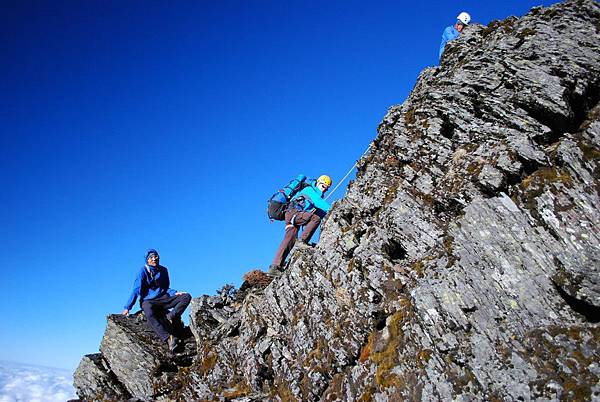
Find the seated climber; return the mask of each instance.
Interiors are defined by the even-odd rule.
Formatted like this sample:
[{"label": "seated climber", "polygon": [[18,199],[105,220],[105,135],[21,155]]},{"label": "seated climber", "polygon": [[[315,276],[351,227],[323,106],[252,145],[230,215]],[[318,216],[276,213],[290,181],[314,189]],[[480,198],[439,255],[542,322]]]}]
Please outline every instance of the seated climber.
[{"label": "seated climber", "polygon": [[470,15],[466,12],[462,12],[457,16],[457,20],[454,26],[449,26],[444,30],[441,41],[439,51],[439,59],[441,59],[446,43],[451,40],[456,39],[461,33],[466,25],[468,25],[471,19]]},{"label": "seated climber", "polygon": [[146,264],[140,269],[134,282],[132,292],[121,314],[128,315],[139,295],[141,307],[151,327],[162,340],[167,343],[170,353],[176,350],[179,341],[176,337],[174,323],[179,322],[181,316],[191,300],[191,294],[183,292],[178,292],[169,288],[170,282],[167,268],[159,264],[159,254],[155,249],[149,249],[146,254]]},{"label": "seated climber", "polygon": [[322,174],[318,179],[311,182],[294,196],[290,201],[285,214],[285,235],[277,251],[269,270],[269,275],[279,275],[283,270],[283,263],[295,244],[300,227],[304,227],[299,244],[300,247],[308,247],[311,238],[317,229],[322,219],[330,209],[330,204],[322,198],[324,194],[332,184],[331,177]]}]

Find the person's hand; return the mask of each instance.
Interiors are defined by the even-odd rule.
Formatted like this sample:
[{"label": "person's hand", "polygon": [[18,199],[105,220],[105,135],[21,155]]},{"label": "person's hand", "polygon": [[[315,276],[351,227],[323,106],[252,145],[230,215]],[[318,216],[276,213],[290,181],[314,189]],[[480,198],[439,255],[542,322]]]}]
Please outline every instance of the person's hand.
[{"label": "person's hand", "polygon": [[127,316],[129,315],[129,311],[128,309],[125,309],[122,311],[122,315]]},{"label": "person's hand", "polygon": [[188,294],[187,292],[176,292],[175,295],[177,296],[181,295]]}]

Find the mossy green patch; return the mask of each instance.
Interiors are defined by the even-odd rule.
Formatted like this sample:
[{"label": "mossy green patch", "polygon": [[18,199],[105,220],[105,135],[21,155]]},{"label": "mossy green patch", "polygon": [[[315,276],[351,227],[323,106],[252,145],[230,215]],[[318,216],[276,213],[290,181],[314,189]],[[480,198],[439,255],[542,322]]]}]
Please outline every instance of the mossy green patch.
[{"label": "mossy green patch", "polygon": [[215,352],[208,352],[200,361],[198,368],[198,370],[202,376],[204,376],[210,372],[216,365],[218,358]]},{"label": "mossy green patch", "polygon": [[343,374],[339,373],[334,376],[330,382],[326,392],[322,397],[321,401],[322,400],[325,402],[332,402],[342,400],[344,393],[342,388],[344,380]]},{"label": "mossy green patch", "polygon": [[387,170],[400,168],[402,165],[401,161],[395,156],[391,155],[386,158],[384,162],[384,166]]},{"label": "mossy green patch", "polygon": [[506,33],[512,31],[514,23],[514,19],[507,19],[502,21],[496,20],[491,21],[486,28],[482,29],[482,37],[484,38],[488,36],[497,30],[502,29]]},{"label": "mossy green patch", "polygon": [[430,360],[433,353],[434,352],[430,349],[424,349],[420,351],[419,352],[415,359],[419,368],[425,368]]},{"label": "mossy green patch", "polygon": [[477,380],[474,374],[468,366],[461,367],[455,363],[452,359],[450,355],[447,355],[448,361],[450,363],[448,366],[449,369],[446,374],[452,385],[454,393],[458,395],[464,393],[470,385],[477,384]]},{"label": "mossy green patch", "polygon": [[275,397],[278,397],[281,402],[299,402],[299,399],[295,397],[292,391],[286,381],[278,378],[275,382],[274,386],[271,388],[271,392],[269,394],[269,400],[275,400]]},{"label": "mossy green patch", "polygon": [[415,273],[416,273],[417,277],[422,278],[424,277],[424,264],[422,260],[419,260],[414,263],[413,262],[412,268]]},{"label": "mossy green patch", "polygon": [[587,161],[596,161],[600,160],[600,150],[586,143],[582,142],[578,144],[583,154],[583,158]]},{"label": "mossy green patch", "polygon": [[349,273],[353,271],[354,270],[355,262],[355,258],[351,258],[348,264],[347,272]]},{"label": "mossy green patch", "polygon": [[519,189],[521,193],[521,200],[525,207],[532,211],[536,209],[536,199],[547,190],[554,192],[556,191],[557,186],[562,185],[568,186],[572,183],[572,179],[567,169],[558,169],[551,167],[543,167],[527,177],[523,179],[519,185]]},{"label": "mossy green patch", "polygon": [[372,351],[376,335],[372,334],[367,345],[370,349],[370,353],[369,357],[372,362],[377,365],[375,376],[375,383],[380,387],[384,389],[390,387],[398,387],[402,386],[402,379],[391,370],[399,364],[400,353],[403,349],[404,343],[404,334],[402,330],[403,323],[412,315],[412,307],[410,301],[406,298],[400,298],[401,309],[392,314],[387,320],[388,341],[381,351]]},{"label": "mossy green patch", "polygon": [[404,117],[405,123],[407,126],[410,125],[414,125],[416,121],[415,112],[414,108],[411,108],[405,113]]},{"label": "mossy green patch", "polygon": [[358,399],[357,402],[372,402],[373,400],[373,394],[377,391],[372,387],[368,387]]},{"label": "mossy green patch", "polygon": [[389,187],[387,191],[383,201],[384,205],[388,205],[396,199],[398,189],[398,185],[394,185],[394,186]]},{"label": "mossy green patch", "polygon": [[527,37],[535,35],[538,32],[534,29],[528,27],[516,33],[516,36],[520,39],[526,39]]},{"label": "mossy green patch", "polygon": [[446,267],[450,267],[455,263],[456,259],[456,258],[453,253],[453,247],[454,237],[450,235],[447,235],[444,239],[443,243],[446,253],[448,260]]},{"label": "mossy green patch", "polygon": [[[332,366],[334,366],[335,358],[329,347],[328,343],[323,337],[319,337],[315,344],[312,351],[311,350],[301,364],[306,372],[317,372],[327,376]],[[304,375],[300,382],[300,387],[302,394],[302,399],[307,400],[311,398],[311,393],[313,386],[312,381],[308,375]],[[332,325],[331,319],[324,323],[327,327]],[[337,327],[334,331],[342,331],[342,327]]]},{"label": "mossy green patch", "polygon": [[471,176],[475,176],[479,175],[479,174],[483,168],[483,165],[479,163],[475,162],[472,163],[471,163],[467,166],[466,170]]},{"label": "mossy green patch", "polygon": [[538,371],[540,379],[531,383],[530,387],[543,395],[546,389],[545,385],[553,380],[564,388],[560,399],[575,401],[585,401],[593,399],[593,389],[598,384],[599,378],[592,368],[600,360],[599,343],[600,327],[590,328],[581,326],[551,327],[532,331],[525,338],[527,354],[522,356],[527,358],[532,365]]}]

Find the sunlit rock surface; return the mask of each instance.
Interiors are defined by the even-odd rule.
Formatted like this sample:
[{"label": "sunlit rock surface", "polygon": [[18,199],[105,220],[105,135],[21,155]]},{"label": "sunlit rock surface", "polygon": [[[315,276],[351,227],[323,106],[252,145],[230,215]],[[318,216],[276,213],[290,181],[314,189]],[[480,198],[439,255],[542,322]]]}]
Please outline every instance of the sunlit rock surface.
[{"label": "sunlit rock surface", "polygon": [[[161,347],[133,323],[137,318],[111,318],[100,350],[106,364],[94,387],[111,378],[134,397],[149,400],[397,401],[402,400],[600,400],[600,104],[600,8],[596,0],[568,1],[549,8],[535,8],[523,18],[470,26],[459,39],[449,43],[439,67],[425,69],[404,105],[391,107],[379,127],[379,135],[359,165],[358,176],[324,222],[318,247],[294,252],[284,274],[270,283],[223,290],[217,295],[194,298],[190,311],[196,350],[180,360],[164,358]],[[84,378],[99,366],[83,362],[75,375]],[[81,398],[90,397],[91,381],[76,383]]]}]

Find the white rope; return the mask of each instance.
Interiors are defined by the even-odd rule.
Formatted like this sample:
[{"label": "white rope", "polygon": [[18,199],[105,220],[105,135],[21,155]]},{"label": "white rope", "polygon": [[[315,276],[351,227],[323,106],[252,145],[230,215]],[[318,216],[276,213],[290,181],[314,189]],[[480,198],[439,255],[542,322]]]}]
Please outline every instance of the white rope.
[{"label": "white rope", "polygon": [[326,201],[337,189],[346,179],[351,173],[356,166],[357,168],[357,163],[363,158],[370,149],[372,145],[372,143],[370,143],[366,150],[363,153],[358,159],[357,162],[355,162],[347,173],[339,182],[329,194],[325,198]]}]

